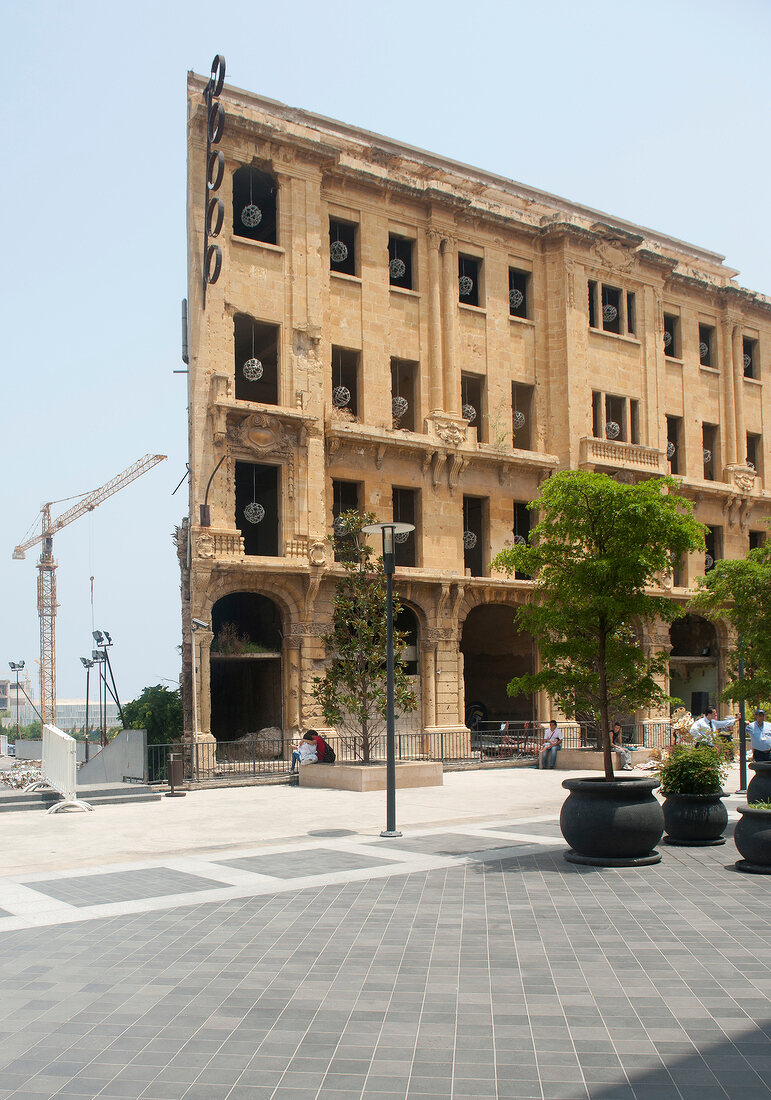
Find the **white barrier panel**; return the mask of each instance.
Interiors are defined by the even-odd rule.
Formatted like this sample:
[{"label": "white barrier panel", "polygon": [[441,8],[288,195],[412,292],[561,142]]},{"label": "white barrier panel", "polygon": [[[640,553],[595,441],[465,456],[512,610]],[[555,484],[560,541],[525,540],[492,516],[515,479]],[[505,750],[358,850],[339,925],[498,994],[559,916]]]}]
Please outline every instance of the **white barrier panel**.
[{"label": "white barrier panel", "polygon": [[0,755],[7,756],[8,754],[8,740],[6,734],[0,734]]},{"label": "white barrier panel", "polygon": [[86,802],[78,799],[76,795],[76,742],[73,738],[56,727],[48,724],[43,727],[41,780],[29,785],[24,790],[31,791],[41,786],[48,786],[62,794],[62,800],[54,804],[47,812],[52,813],[64,808],[76,807],[88,810],[94,808]]}]

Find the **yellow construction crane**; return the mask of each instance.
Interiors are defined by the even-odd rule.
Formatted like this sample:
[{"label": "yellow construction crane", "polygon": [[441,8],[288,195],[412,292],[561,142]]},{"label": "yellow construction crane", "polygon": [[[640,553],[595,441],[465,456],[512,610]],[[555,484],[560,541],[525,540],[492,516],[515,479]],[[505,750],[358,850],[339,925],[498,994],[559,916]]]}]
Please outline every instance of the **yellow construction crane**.
[{"label": "yellow construction crane", "polygon": [[13,553],[13,560],[23,560],[28,549],[40,542],[42,546],[38,567],[37,602],[40,624],[40,710],[43,724],[56,724],[56,657],[55,646],[56,584],[55,571],[57,567],[53,557],[53,535],[57,532],[97,506],[165,459],[165,455],[146,455],[101,487],[85,495],[74,505],[56,519],[51,520],[51,506],[57,502],[46,503],[41,508],[41,532],[15,547]]}]

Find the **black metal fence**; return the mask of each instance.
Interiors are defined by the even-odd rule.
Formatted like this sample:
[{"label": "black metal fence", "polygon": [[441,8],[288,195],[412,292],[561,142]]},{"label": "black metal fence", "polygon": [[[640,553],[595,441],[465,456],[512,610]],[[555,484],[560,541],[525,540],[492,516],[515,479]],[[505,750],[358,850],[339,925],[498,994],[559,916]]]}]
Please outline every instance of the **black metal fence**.
[{"label": "black metal fence", "polygon": [[[258,738],[248,738],[235,741],[160,744],[148,746],[148,777],[150,783],[167,782],[169,753],[182,753],[185,778],[198,781],[231,780],[254,777],[287,776],[291,771],[293,738],[270,740]],[[486,721],[479,723],[473,731],[395,734],[396,760],[431,760],[446,763],[462,763],[527,760],[536,758],[547,728],[543,723]],[[623,726],[623,743],[648,748],[660,748],[672,744],[669,723]],[[600,748],[596,727],[577,723],[560,723],[564,748]],[[366,757],[359,739],[338,735],[329,738],[338,762],[363,762]],[[368,756],[372,762],[383,763],[386,757],[385,733],[371,739]]]}]

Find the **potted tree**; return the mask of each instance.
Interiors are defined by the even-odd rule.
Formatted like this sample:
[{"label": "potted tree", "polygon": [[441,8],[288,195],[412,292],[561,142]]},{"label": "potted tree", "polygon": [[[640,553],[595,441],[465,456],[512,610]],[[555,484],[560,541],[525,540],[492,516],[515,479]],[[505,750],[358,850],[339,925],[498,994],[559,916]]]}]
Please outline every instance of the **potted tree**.
[{"label": "potted tree", "polygon": [[565,856],[569,861],[613,866],[655,863],[661,858],[654,849],[663,832],[663,813],[653,794],[658,778],[614,777],[609,728],[609,715],[671,701],[662,688],[668,655],[647,650],[638,634],[639,628],[676,619],[683,611],[663,590],[663,581],[680,555],[704,549],[704,527],[693,519],[691,504],[676,492],[679,483],[673,478],[653,478],[629,486],[601,473],[565,470],[546,480],[539,499],[528,506],[540,514],[527,545],[515,545],[497,554],[492,568],[534,577],[534,601],[517,609],[517,624],[531,633],[539,646],[540,671],[513,679],[507,687],[510,695],[546,691],[569,718],[588,712],[594,715],[601,732],[605,777],[564,781],[570,793],[563,806],[559,825],[571,849]]},{"label": "potted tree", "polygon": [[735,863],[737,869],[744,872],[759,874],[771,874],[771,801],[764,801],[737,807],[741,817],[735,828],[734,837],[735,845],[743,858]]},{"label": "potted tree", "polygon": [[723,757],[719,749],[705,744],[681,745],[674,746],[659,768],[659,777],[664,800],[663,807],[666,843],[684,846],[703,846],[725,844],[723,833],[728,821],[727,811],[721,800],[726,795],[721,786],[727,773]]}]

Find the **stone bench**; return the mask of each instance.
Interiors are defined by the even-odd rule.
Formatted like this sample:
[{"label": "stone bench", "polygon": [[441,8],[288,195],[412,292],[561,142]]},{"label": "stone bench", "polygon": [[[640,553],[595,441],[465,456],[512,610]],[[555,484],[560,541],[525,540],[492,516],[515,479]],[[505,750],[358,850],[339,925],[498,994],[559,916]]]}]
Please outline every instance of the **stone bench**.
[{"label": "stone bench", "polygon": [[[299,787],[332,789],[364,792],[386,790],[386,764],[307,763],[299,767]],[[412,761],[396,763],[396,789],[443,785],[443,767],[440,761]]]}]

